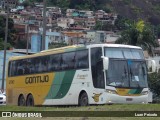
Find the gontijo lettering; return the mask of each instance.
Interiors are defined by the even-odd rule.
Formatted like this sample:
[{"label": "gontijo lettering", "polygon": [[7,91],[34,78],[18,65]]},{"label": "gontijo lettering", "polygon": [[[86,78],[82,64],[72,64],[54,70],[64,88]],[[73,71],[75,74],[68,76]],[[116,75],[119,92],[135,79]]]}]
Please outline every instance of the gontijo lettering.
[{"label": "gontijo lettering", "polygon": [[47,75],[43,76],[36,76],[30,77],[26,77],[25,82],[27,84],[40,83],[48,82],[49,80],[49,76]]}]

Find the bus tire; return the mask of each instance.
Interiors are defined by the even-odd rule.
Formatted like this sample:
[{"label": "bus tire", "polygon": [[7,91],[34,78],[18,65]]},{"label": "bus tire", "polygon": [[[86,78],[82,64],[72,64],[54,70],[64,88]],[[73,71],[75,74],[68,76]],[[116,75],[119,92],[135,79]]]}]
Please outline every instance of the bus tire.
[{"label": "bus tire", "polygon": [[79,97],[79,103],[78,101],[79,105],[80,106],[88,106],[88,96],[86,92],[82,92]]},{"label": "bus tire", "polygon": [[26,106],[34,106],[34,99],[32,95],[33,94],[29,94],[27,97],[26,104]]},{"label": "bus tire", "polygon": [[18,99],[18,106],[25,106],[25,99],[23,95],[21,94]]}]

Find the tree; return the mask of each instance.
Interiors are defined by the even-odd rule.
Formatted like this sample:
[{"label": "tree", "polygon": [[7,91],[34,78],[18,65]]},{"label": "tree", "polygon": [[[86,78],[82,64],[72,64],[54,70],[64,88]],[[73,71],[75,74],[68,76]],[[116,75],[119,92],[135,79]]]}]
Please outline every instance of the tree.
[{"label": "tree", "polygon": [[160,24],[156,26],[154,26],[154,31],[157,38],[160,38]]},{"label": "tree", "polygon": [[96,25],[94,26],[94,30],[102,30],[102,23],[100,21],[96,21]]},{"label": "tree", "polygon": [[[35,1],[31,0],[27,0],[29,1],[25,1],[21,4],[25,7],[32,6],[33,8],[34,4]],[[40,2],[44,0],[38,0],[40,1],[37,0],[37,2]]]},{"label": "tree", "polygon": [[131,21],[131,20],[123,17],[119,15],[118,14],[116,21],[115,19],[115,24],[114,24],[117,29],[120,30],[125,30],[127,27],[126,23],[130,23]]},{"label": "tree", "polygon": [[[2,38],[0,38],[0,50],[4,50],[4,40],[3,42]],[[10,49],[11,45],[10,43],[7,43],[6,46],[7,49]]]},{"label": "tree", "polygon": [[116,43],[123,44],[127,44],[137,46],[139,46],[143,48],[143,50],[147,50],[151,56],[152,54],[153,56],[153,51],[152,53],[153,48],[158,46],[158,44],[155,38],[155,36],[151,26],[146,24],[145,24],[143,20],[139,20],[138,22],[132,21],[129,22],[129,21],[125,23],[126,25],[126,29],[122,31],[121,36],[116,42]]},{"label": "tree", "polygon": [[[8,29],[9,27],[8,32],[7,40],[8,44],[11,44],[8,46],[12,46],[16,43],[14,43],[15,37],[16,32],[14,28],[14,24],[13,19],[9,18],[8,23]],[[5,25],[6,21],[6,18],[4,16],[0,16],[0,37],[1,41],[3,41],[5,40],[5,29],[6,23]],[[0,43],[2,44],[3,42]]]},{"label": "tree", "polygon": [[0,50],[3,50],[4,49],[3,42],[2,38],[0,38]]},{"label": "tree", "polygon": [[149,74],[149,87],[153,93],[153,102],[160,102],[160,71],[159,73],[155,73]]}]

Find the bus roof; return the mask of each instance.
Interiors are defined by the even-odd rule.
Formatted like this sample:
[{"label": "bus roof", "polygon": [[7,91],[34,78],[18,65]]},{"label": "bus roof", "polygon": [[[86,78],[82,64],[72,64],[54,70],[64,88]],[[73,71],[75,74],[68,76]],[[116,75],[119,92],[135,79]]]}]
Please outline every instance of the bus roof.
[{"label": "bus roof", "polygon": [[90,44],[92,45],[88,45],[88,47],[116,47],[125,48],[129,48],[142,49],[141,47],[129,45],[119,44]]},{"label": "bus roof", "polygon": [[41,52],[30,55],[22,56],[15,56],[10,58],[9,60],[14,60],[27,58],[39,56],[44,55],[55,53],[56,55],[56,53],[60,53],[72,51],[82,49],[88,48],[99,47],[116,47],[125,48],[129,48],[142,49],[141,47],[128,45],[116,44],[106,44],[102,43],[104,44],[97,44],[85,45],[87,46],[83,45],[75,45],[63,47],[51,49],[42,51]]}]

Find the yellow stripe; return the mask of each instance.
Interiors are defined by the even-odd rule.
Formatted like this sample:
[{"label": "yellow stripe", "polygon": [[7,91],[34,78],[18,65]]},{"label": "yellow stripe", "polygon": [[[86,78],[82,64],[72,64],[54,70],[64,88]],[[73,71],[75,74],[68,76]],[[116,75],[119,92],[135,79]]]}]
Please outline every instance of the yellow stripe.
[{"label": "yellow stripe", "polygon": [[[16,76],[17,77],[12,77],[8,78],[7,83],[7,92],[12,91],[12,93],[8,93],[8,97],[13,98],[14,98],[13,101],[16,104],[18,101],[17,102],[18,96],[22,93],[26,98],[29,93],[31,93],[32,94],[34,98],[35,104],[39,105],[43,104],[44,101],[46,96],[48,93],[50,89],[51,85],[53,82],[53,81],[55,74],[51,73],[47,73],[43,74],[39,74],[33,75],[36,76],[41,76],[43,79],[43,76],[48,75],[49,77],[49,81],[47,82],[36,83],[26,84],[25,81],[26,77],[32,77],[34,76],[32,75],[28,75],[20,77]],[[9,83],[12,81],[14,84]],[[10,94],[14,96],[9,96]]]}]

